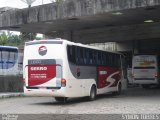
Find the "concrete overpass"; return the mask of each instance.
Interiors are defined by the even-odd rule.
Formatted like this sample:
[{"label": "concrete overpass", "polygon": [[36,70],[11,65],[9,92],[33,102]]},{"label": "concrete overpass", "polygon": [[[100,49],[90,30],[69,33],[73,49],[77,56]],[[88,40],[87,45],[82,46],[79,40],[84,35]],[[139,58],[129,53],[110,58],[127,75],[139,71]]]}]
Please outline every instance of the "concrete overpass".
[{"label": "concrete overpass", "polygon": [[160,0],[66,0],[65,2],[57,3],[53,3],[45,5],[38,6],[30,8],[22,9],[9,10],[0,14],[0,29],[3,29],[19,31],[31,32],[47,34],[50,37],[59,37],[67,39],[72,41],[84,43],[94,43],[96,42],[101,43],[111,41],[119,41],[117,42],[129,41],[128,43],[134,42],[136,40],[140,40],[145,41],[151,39],[157,41],[160,37],[160,13],[159,15],[160,7]]},{"label": "concrete overpass", "polygon": [[[160,7],[160,0],[66,0],[65,2],[49,4],[30,8],[22,9],[9,9],[11,8],[4,9],[0,9],[0,30],[10,30],[26,32],[41,33],[45,34],[50,37],[59,37],[67,39],[71,41],[85,43],[95,43],[114,42],[112,41],[118,42],[118,50],[122,51],[126,51],[139,52],[157,50],[155,51],[160,51],[160,41],[159,43],[160,35],[160,13],[159,15]],[[127,67],[131,67],[131,58],[132,54],[127,54]],[[12,83],[13,86],[20,82],[15,82],[15,84]],[[7,84],[11,84],[9,80]],[[5,79],[3,81],[7,82]],[[7,79],[10,80],[10,78]]]}]

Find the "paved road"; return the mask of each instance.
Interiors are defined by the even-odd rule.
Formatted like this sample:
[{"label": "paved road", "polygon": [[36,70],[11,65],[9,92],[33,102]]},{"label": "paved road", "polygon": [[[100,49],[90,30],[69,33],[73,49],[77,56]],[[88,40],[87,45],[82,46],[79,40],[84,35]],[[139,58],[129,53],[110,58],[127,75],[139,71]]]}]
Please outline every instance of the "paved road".
[{"label": "paved road", "polygon": [[97,97],[97,100],[90,102],[83,98],[75,99],[71,99],[65,104],[56,102],[53,97],[20,97],[12,98],[0,99],[0,113],[3,114],[9,113],[14,114],[51,114],[49,113],[56,114],[123,114],[127,113],[136,114],[146,114],[155,113],[160,114],[160,89],[151,89],[145,90],[141,88],[131,88],[125,91],[124,91],[122,95],[118,96],[106,95],[102,95]]}]

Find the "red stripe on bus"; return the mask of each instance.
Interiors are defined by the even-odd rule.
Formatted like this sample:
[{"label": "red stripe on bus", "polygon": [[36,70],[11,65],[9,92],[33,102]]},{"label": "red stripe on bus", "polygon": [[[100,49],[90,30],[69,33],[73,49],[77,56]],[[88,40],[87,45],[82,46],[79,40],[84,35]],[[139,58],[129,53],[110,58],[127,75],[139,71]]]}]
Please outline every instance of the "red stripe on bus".
[{"label": "red stripe on bus", "polygon": [[98,67],[98,79],[97,88],[103,88],[108,86],[109,87],[113,87],[117,86],[118,82],[120,81],[122,76],[121,73],[120,68],[114,68],[108,67],[104,66],[106,67]]}]

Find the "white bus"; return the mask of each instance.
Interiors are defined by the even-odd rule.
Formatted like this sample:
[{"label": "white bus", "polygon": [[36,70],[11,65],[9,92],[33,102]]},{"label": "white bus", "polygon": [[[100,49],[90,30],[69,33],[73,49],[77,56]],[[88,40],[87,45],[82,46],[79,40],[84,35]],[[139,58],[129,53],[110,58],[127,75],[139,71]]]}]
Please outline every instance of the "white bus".
[{"label": "white bus", "polygon": [[18,73],[18,49],[17,47],[7,46],[0,46],[0,76],[9,75],[17,75]]},{"label": "white bus", "polygon": [[89,46],[77,43],[70,42],[59,38],[55,39],[49,40],[36,40],[25,43],[24,55],[23,68],[23,77],[25,85],[24,86],[24,92],[26,96],[51,96],[55,97],[56,101],[65,101],[71,97],[79,97],[88,96],[90,100],[95,100],[96,95],[111,92],[120,94],[122,85],[123,78],[122,61],[122,55],[118,53],[108,52]]},{"label": "white bus", "polygon": [[156,55],[150,55],[144,54],[142,55],[135,55],[133,56],[132,65],[132,75],[133,83],[142,85],[143,88],[148,88],[152,85],[158,85],[159,83],[159,71],[158,64],[159,66],[158,60],[158,56]]}]

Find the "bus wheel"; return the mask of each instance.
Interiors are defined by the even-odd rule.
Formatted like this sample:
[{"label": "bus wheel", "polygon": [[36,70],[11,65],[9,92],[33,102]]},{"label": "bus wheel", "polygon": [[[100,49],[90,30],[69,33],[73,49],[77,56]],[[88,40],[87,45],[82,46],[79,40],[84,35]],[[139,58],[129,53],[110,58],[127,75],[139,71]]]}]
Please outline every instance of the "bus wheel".
[{"label": "bus wheel", "polygon": [[67,101],[67,97],[55,97],[55,100],[58,102],[62,102],[66,103]]},{"label": "bus wheel", "polygon": [[112,93],[114,95],[120,95],[121,93],[122,87],[121,83],[119,83],[118,88],[118,90],[117,91]]},{"label": "bus wheel", "polygon": [[91,101],[95,100],[96,96],[96,86],[94,85],[92,85],[90,92],[89,100]]}]

